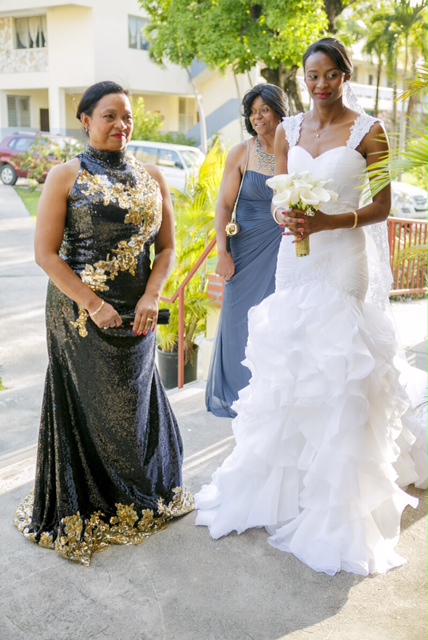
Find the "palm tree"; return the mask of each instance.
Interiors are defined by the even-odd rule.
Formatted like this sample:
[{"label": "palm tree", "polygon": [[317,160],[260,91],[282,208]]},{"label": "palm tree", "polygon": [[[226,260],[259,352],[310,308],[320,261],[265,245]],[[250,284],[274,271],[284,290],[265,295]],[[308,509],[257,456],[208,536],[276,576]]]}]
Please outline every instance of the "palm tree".
[{"label": "palm tree", "polygon": [[[364,50],[371,56],[377,59],[377,80],[375,106],[374,112],[377,116],[378,109],[380,76],[384,67],[392,82],[393,98],[392,128],[394,132],[398,130],[397,121],[397,100],[400,84],[403,89],[410,78],[414,75],[416,62],[421,55],[426,59],[425,29],[426,25],[426,0],[421,0],[415,5],[412,0],[395,0],[384,4],[380,10],[375,9],[364,23],[360,22],[350,24],[350,30],[357,34],[357,38],[366,40]],[[404,147],[406,128],[406,109],[409,105],[403,103],[401,112],[400,125],[400,148]],[[403,74],[402,82],[399,82],[399,62],[402,62]],[[395,146],[394,138],[391,146]]]},{"label": "palm tree", "polygon": [[[426,23],[426,0],[423,0],[419,3],[415,5],[411,0],[400,0],[396,5],[392,20],[391,27],[398,35],[398,40],[403,53],[404,72],[403,79],[403,91],[410,79],[413,71],[413,66],[410,74],[409,71],[409,60],[412,50],[414,59],[417,52],[422,53],[426,49],[425,45]],[[400,99],[401,103],[400,133],[399,140],[399,149],[403,149],[405,145],[407,120],[406,117],[406,108],[409,102]]]},{"label": "palm tree", "polygon": [[394,69],[391,61],[395,59],[393,53],[395,42],[395,38],[387,26],[390,16],[384,11],[375,15],[372,20],[368,24],[367,28],[366,43],[363,50],[370,55],[371,58],[375,57],[377,61],[376,86],[375,104],[373,114],[376,118],[379,110],[379,98],[381,77],[384,66],[386,66],[389,76],[393,75]]},{"label": "palm tree", "polygon": [[[183,193],[177,190],[173,190],[176,225],[176,266],[167,283],[163,293],[165,298],[172,298],[212,239],[215,235],[215,209],[227,154],[217,139],[208,154],[197,176]],[[194,359],[195,338],[205,334],[207,311],[214,306],[207,296],[207,263],[205,262],[189,283],[186,289],[184,311],[185,323],[184,350],[186,363]],[[161,305],[170,309],[171,317],[168,325],[159,325],[157,333],[158,347],[163,351],[171,353],[177,352],[179,336],[179,316],[178,303],[168,304]]]},{"label": "palm tree", "polygon": [[[368,168],[370,179],[371,194],[374,195],[390,184],[391,180],[395,179],[405,172],[414,171],[419,168],[423,168],[425,177],[427,168],[428,144],[427,130],[420,125],[416,124],[411,128],[411,136],[404,150],[396,149],[390,150],[386,158]],[[425,272],[427,264],[427,244],[421,244],[404,247],[395,257],[396,263],[416,261],[418,266]],[[397,100],[406,101],[421,92],[426,96],[428,74],[426,63],[418,68],[416,78],[408,82],[404,92]]]}]

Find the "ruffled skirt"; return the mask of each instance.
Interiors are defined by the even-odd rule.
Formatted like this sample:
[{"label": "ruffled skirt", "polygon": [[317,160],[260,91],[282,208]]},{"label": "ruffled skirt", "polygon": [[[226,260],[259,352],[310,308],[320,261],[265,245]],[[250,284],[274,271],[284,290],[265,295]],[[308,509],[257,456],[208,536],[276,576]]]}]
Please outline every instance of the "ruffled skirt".
[{"label": "ruffled skirt", "polygon": [[249,312],[249,336],[245,363],[252,373],[250,384],[242,390],[233,408],[238,413],[232,424],[236,440],[236,448],[196,496],[197,524],[208,526],[212,537],[216,539],[234,530],[240,533],[251,527],[265,527],[270,534],[269,543],[278,549],[292,553],[314,569],[332,575],[341,570],[363,575],[385,572],[405,562],[393,551],[398,541],[401,513],[407,505],[417,506],[417,500],[399,488],[417,481],[418,477],[410,452],[415,440],[408,426],[412,426],[408,397],[400,383],[398,371],[393,363],[396,351],[394,330],[388,318],[380,309],[346,294],[319,280],[276,292]]}]

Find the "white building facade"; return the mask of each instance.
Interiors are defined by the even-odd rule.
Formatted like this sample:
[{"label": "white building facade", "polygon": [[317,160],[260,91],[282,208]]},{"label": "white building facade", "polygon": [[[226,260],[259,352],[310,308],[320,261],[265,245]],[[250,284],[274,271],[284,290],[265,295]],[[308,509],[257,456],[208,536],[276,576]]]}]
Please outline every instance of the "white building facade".
[{"label": "white building facade", "polygon": [[[147,43],[144,38],[143,29],[147,19],[136,0],[81,0],[74,2],[62,0],[0,0],[0,139],[14,131],[45,131],[76,136],[81,134],[81,128],[75,116],[77,105],[85,87],[102,80],[112,80],[126,87],[133,96],[143,96],[147,110],[160,112],[164,118],[163,131],[183,132],[200,142],[197,107],[192,87],[185,70],[171,64],[162,69],[150,61]],[[246,137],[240,116],[240,102],[246,90],[262,80],[256,68],[249,74],[234,78],[232,73],[221,75],[195,63],[192,68],[192,74],[204,106],[208,138],[218,133],[227,147]],[[353,86],[368,111],[373,110],[375,91],[375,69],[367,59],[355,60],[357,69],[357,82]],[[382,88],[380,110],[392,110],[392,89]]]}]

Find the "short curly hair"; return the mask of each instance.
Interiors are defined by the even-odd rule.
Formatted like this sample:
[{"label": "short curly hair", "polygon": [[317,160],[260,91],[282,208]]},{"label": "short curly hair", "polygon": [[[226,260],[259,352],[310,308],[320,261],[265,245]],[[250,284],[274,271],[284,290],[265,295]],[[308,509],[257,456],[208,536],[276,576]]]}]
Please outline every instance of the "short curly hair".
[{"label": "short curly hair", "polygon": [[267,83],[261,83],[246,92],[242,101],[242,115],[244,118],[246,129],[250,135],[254,136],[258,135],[250,123],[250,118],[252,106],[256,98],[260,96],[268,106],[272,108],[281,119],[287,115],[288,115],[288,100],[284,91],[278,86]]}]

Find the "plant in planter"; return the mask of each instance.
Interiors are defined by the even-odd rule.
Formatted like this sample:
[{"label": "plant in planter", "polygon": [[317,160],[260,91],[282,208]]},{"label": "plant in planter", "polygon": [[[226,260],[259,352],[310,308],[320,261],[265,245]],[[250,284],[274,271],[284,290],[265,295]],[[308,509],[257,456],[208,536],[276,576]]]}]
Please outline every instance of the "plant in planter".
[{"label": "plant in planter", "polygon": [[[223,173],[226,154],[217,139],[200,169],[199,176],[194,180],[185,193],[174,191],[174,206],[176,221],[176,266],[168,281],[163,293],[164,298],[172,298],[191,270],[209,243],[215,236],[214,220],[216,203]],[[209,300],[207,294],[207,276],[209,268],[206,260],[186,287],[184,310],[184,359],[187,369],[193,370],[193,379],[196,379],[197,363],[197,339],[205,334],[207,312],[213,305],[213,301]],[[174,304],[162,303],[161,306],[169,308],[171,313],[169,325],[159,325],[157,329],[158,361],[162,378],[166,387],[176,386],[178,365],[177,361],[179,334],[179,305],[178,300]],[[173,362],[174,371],[167,382],[162,361],[163,354],[175,354]]]}]

